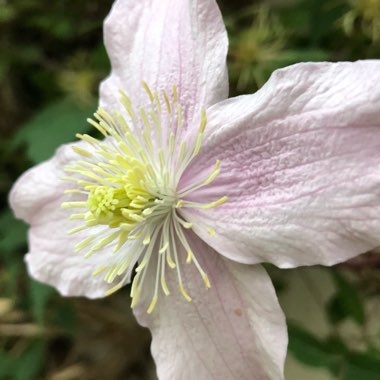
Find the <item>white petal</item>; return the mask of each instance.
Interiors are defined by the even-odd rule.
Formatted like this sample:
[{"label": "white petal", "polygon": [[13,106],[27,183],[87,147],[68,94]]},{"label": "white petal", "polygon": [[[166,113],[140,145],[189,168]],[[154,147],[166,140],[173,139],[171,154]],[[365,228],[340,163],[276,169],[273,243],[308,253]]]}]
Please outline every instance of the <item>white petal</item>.
[{"label": "white petal", "polygon": [[214,0],[117,0],[114,4],[111,12],[105,22],[104,31],[105,44],[112,63],[112,74],[102,85],[100,90],[101,104],[108,109],[118,109],[119,89],[123,90],[138,104],[142,104],[149,99],[142,89],[141,81],[145,81],[154,91],[171,90],[173,85],[177,85],[179,96],[188,120],[200,112],[200,107],[205,107],[226,98],[228,94],[228,82],[226,66],[226,58],[228,42],[224,25],[218,6]]},{"label": "white petal", "polygon": [[221,175],[206,192],[199,191],[194,197],[200,202],[226,195],[230,198],[224,205],[186,217],[199,220],[215,228],[217,233],[215,237],[210,237],[205,228],[198,228],[197,233],[217,250],[233,260],[246,263],[271,262],[281,267],[320,264],[333,265],[380,245],[380,85],[380,61],[363,61],[352,63],[299,64],[275,72],[267,84],[255,94],[232,99],[214,106],[208,112],[208,132],[202,153],[186,176],[187,180],[207,169],[217,159],[221,159]]},{"label": "white petal", "polygon": [[92,234],[103,229],[95,227],[72,235],[67,234],[69,230],[83,223],[79,221],[75,222],[68,220],[71,210],[61,208],[62,202],[69,201],[69,196],[64,194],[65,189],[72,187],[68,182],[61,179],[65,174],[63,166],[73,160],[77,160],[78,156],[71,149],[72,144],[61,147],[53,158],[27,171],[15,184],[10,194],[10,204],[16,216],[31,224],[29,232],[29,252],[25,257],[30,275],[42,282],[46,283],[57,288],[60,293],[66,296],[85,296],[91,298],[104,297],[105,291],[114,285],[106,283],[103,279],[104,275],[93,276],[92,273],[103,264],[110,264],[119,260],[120,256],[112,255],[112,249],[106,248],[99,251],[90,258],[85,259],[83,253],[74,253],[75,244]]},{"label": "white petal", "polygon": [[[158,375],[160,380],[180,379],[185,380],[221,380],[283,380],[283,368],[287,342],[285,319],[278,303],[270,278],[261,266],[251,266],[234,263],[222,257],[194,236],[191,241],[194,252],[210,278],[211,288],[207,290],[199,274],[193,264],[181,264],[185,287],[192,298],[192,302],[187,302],[180,294],[173,270],[168,273],[168,285],[171,292],[170,296],[160,295],[155,311],[149,316],[146,312],[150,299],[150,289],[148,285],[144,289],[146,300],[134,310],[140,323],[150,328],[153,337],[152,353],[156,362]],[[152,265],[149,279],[151,285],[154,281],[155,267]]]}]

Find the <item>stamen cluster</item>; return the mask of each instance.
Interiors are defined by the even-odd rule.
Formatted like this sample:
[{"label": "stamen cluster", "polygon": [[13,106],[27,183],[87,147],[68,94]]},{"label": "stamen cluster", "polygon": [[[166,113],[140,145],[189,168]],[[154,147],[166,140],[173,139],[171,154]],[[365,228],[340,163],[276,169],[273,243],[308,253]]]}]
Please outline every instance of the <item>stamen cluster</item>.
[{"label": "stamen cluster", "polygon": [[[202,277],[206,287],[210,288],[210,281],[200,265],[186,237],[185,229],[192,229],[193,224],[183,219],[180,212],[181,208],[211,208],[226,202],[227,196],[210,203],[198,203],[187,200],[188,195],[200,188],[208,185],[218,176],[220,163],[216,162],[210,174],[206,178],[180,189],[180,180],[188,165],[200,151],[206,122],[206,112],[202,111],[197,135],[189,142],[183,138],[183,111],[178,99],[176,87],[170,92],[153,93],[145,82],[143,87],[149,99],[149,106],[135,109],[129,97],[121,90],[122,113],[115,112],[111,114],[100,108],[94,115],[96,120],[87,120],[105,137],[102,141],[86,134],[76,135],[88,146],[78,145],[72,147],[78,155],[78,161],[65,167],[68,176],[63,179],[74,182],[76,187],[65,192],[79,195],[80,200],[64,202],[61,207],[79,209],[70,216],[70,220],[82,220],[83,224],[68,232],[72,234],[87,229],[89,236],[74,246],[77,252],[85,251],[85,259],[106,247],[112,248],[115,259],[94,269],[93,276],[103,275],[105,281],[111,284],[117,282],[105,295],[111,294],[130,281],[134,267],[135,273],[131,289],[132,307],[138,302],[153,254],[157,256],[155,285],[148,313],[152,312],[157,302],[160,286],[165,296],[170,294],[165,275],[167,267],[176,271],[179,289],[185,299],[191,301],[182,280],[179,256],[180,252],[179,245],[187,252],[186,262],[194,264]],[[216,233],[212,228],[208,228],[210,234]]]}]

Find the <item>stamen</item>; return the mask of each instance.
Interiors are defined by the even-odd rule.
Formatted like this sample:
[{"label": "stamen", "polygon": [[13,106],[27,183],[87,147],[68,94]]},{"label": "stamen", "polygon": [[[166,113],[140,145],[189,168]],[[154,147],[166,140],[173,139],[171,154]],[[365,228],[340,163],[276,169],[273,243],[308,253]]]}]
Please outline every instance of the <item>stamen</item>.
[{"label": "stamen", "polygon": [[92,153],[91,153],[86,150],[82,148],[77,146],[73,146],[72,148],[74,151],[75,152],[80,155],[87,158],[91,158],[92,157]]},{"label": "stamen", "polygon": [[107,296],[111,295],[112,294],[121,289],[121,288],[124,284],[121,282],[119,283],[113,287],[106,291],[104,295]]},{"label": "stamen", "polygon": [[165,270],[166,266],[165,264],[165,260],[166,259],[162,258],[161,263],[161,286],[165,295],[167,296],[171,293],[170,292],[167,285],[165,275]]},{"label": "stamen", "polygon": [[61,207],[64,208],[87,208],[87,203],[85,202],[80,201],[76,202],[65,202],[61,204]]},{"label": "stamen", "polygon": [[188,263],[194,262],[195,265],[202,277],[205,283],[207,289],[211,287],[208,277],[199,264],[199,263],[196,258],[192,251],[192,250],[181,228],[181,227],[175,219],[174,225],[177,235],[180,241],[187,252],[188,254],[186,261]]},{"label": "stamen", "polygon": [[86,134],[82,135],[80,134],[76,134],[76,137],[94,146],[97,146],[99,143],[99,141],[91,136],[90,136]]},{"label": "stamen", "polygon": [[184,287],[182,280],[181,272],[179,262],[176,243],[173,230],[173,226],[171,224],[170,229],[170,234],[173,252],[174,252],[174,257],[177,273],[178,280],[179,286],[180,291],[184,298],[189,302],[192,300],[190,296],[187,293]]},{"label": "stamen", "polygon": [[169,115],[172,111],[169,99],[167,94],[166,91],[161,92],[163,93],[163,95],[165,102],[166,107],[169,113]]},{"label": "stamen", "polygon": [[[228,200],[225,196],[206,204],[187,200],[187,196],[198,190],[211,184],[220,174],[220,163],[218,159],[208,176],[179,189],[180,179],[192,160],[200,151],[207,122],[206,111],[201,111],[197,135],[188,144],[182,138],[182,133],[184,113],[176,86],[160,93],[153,91],[143,80],[142,87],[147,97],[148,106],[135,108],[130,98],[122,90],[120,102],[125,111],[110,113],[100,108],[88,122],[105,137],[103,142],[85,133],[76,135],[84,144],[80,146],[74,145],[73,150],[78,156],[78,160],[65,166],[68,175],[62,178],[73,183],[73,188],[65,190],[65,194],[79,198],[62,203],[61,208],[74,210],[69,219],[74,221],[82,220],[83,224],[70,230],[71,235],[84,230],[90,234],[75,245],[74,252],[86,251],[84,257],[89,258],[97,254],[99,262],[104,257],[102,264],[95,267],[92,276],[102,275],[105,282],[112,284],[104,295],[111,295],[130,281],[133,270],[134,276],[131,287],[132,309],[139,303],[147,273],[155,273],[155,280],[147,313],[153,313],[161,295],[171,295],[166,278],[166,269],[174,270],[179,292],[189,303],[192,299],[185,288],[190,284],[183,281],[182,270],[186,270],[187,265],[181,264],[184,260],[188,265],[195,265],[207,288],[211,286],[208,276],[201,267],[197,258],[198,253],[193,251],[187,239],[187,230],[197,227],[206,228],[210,235],[215,235],[215,228],[184,217],[186,209],[208,209],[219,206]],[[154,261],[156,268],[149,268]],[[180,257],[185,252],[187,257]]]},{"label": "stamen", "polygon": [[203,187],[207,186],[211,183],[216,179],[220,172],[220,162],[221,161],[217,160],[214,167],[213,171],[211,172],[207,178],[195,183],[188,186],[181,190],[180,191],[178,196],[183,197],[196,190]]},{"label": "stamen", "polygon": [[108,268],[106,267],[108,266],[104,265],[95,270],[92,274],[94,276],[96,276],[103,272]]},{"label": "stamen", "polygon": [[228,196],[224,196],[219,199],[215,201],[203,204],[203,203],[194,202],[188,201],[183,201],[180,203],[180,207],[198,208],[205,209],[213,208],[219,206],[224,203],[228,200]]},{"label": "stamen", "polygon": [[178,99],[177,86],[174,85],[172,88],[173,96],[173,102],[176,103],[178,102]]},{"label": "stamen", "polygon": [[152,103],[154,102],[154,97],[149,87],[145,81],[142,81],[142,84]]}]

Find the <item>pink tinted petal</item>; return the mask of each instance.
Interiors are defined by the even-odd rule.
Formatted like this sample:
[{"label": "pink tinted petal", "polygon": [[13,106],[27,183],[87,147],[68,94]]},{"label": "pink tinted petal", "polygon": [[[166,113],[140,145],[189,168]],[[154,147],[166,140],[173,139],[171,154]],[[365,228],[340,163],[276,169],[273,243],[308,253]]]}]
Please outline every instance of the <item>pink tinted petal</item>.
[{"label": "pink tinted petal", "polygon": [[221,174],[208,191],[200,191],[194,196],[199,202],[228,195],[230,201],[219,207],[199,213],[184,212],[188,219],[201,221],[216,228],[217,236],[209,237],[205,227],[195,226],[197,233],[217,250],[233,260],[246,263],[271,262],[281,267],[318,264],[332,265],[364,252],[380,244],[380,88],[380,61],[363,61],[352,63],[315,63],[299,64],[275,72],[267,84],[254,95],[238,97],[214,106],[208,112],[208,132],[202,154],[186,175],[185,181],[203,171],[217,159],[221,160]]},{"label": "pink tinted petal", "polygon": [[223,21],[215,0],[117,0],[114,4],[111,12],[105,22],[104,31],[105,44],[112,64],[112,72],[109,78],[102,83],[100,91],[101,102],[104,107],[111,109],[118,109],[119,89],[123,90],[140,105],[149,99],[142,89],[141,81],[146,81],[153,91],[170,90],[173,85],[177,85],[179,96],[188,120],[199,113],[201,107],[205,107],[226,98],[228,94],[228,82],[226,66],[226,58],[228,41]]},{"label": "pink tinted petal", "polygon": [[83,295],[92,298],[103,297],[106,290],[112,286],[104,281],[101,275],[95,277],[91,274],[105,262],[109,263],[118,259],[104,249],[88,259],[83,258],[84,253],[74,253],[74,245],[89,236],[89,229],[73,235],[67,235],[69,230],[81,224],[80,220],[76,223],[68,220],[72,210],[61,209],[61,203],[70,200],[68,195],[64,195],[64,190],[73,186],[69,183],[60,179],[64,175],[63,166],[78,157],[71,149],[71,144],[60,148],[52,159],[39,165],[25,173],[15,184],[10,194],[10,204],[16,216],[24,220],[31,225],[29,232],[29,252],[26,257],[29,272],[34,278],[57,288],[62,295],[77,296]]},{"label": "pink tinted petal", "polygon": [[32,223],[33,218],[40,209],[47,203],[52,202],[61,197],[66,188],[67,190],[68,182],[59,179],[65,174],[62,167],[78,157],[70,147],[74,144],[65,145],[58,149],[53,158],[30,169],[21,176],[16,182],[11,190],[9,197],[10,205],[17,218],[22,219],[28,223]]},{"label": "pink tinted petal", "polygon": [[[181,267],[186,289],[192,298],[192,302],[188,302],[180,295],[174,269],[167,273],[168,283],[171,293],[167,298],[161,291],[156,308],[150,316],[146,312],[151,296],[151,287],[144,288],[146,299],[134,310],[140,324],[150,328],[153,337],[152,346],[152,353],[156,363],[159,380],[181,379],[186,380],[221,380],[283,380],[283,367],[287,343],[287,336],[285,320],[269,277],[261,266],[250,266],[234,263],[222,257],[198,238],[194,236],[191,240],[192,247],[200,263],[209,276],[211,287],[208,291],[193,264],[182,263]],[[151,286],[154,282],[155,265],[151,266],[149,280]]]}]

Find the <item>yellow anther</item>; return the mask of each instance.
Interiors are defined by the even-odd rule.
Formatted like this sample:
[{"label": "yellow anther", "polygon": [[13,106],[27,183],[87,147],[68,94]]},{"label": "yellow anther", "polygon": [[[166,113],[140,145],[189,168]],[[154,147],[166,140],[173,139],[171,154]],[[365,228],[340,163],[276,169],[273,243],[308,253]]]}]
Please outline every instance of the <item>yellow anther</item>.
[{"label": "yellow anther", "polygon": [[173,95],[173,99],[174,103],[177,103],[178,101],[178,99],[177,86],[173,85],[172,89]]},{"label": "yellow anther", "polygon": [[163,291],[166,296],[170,295],[170,292],[167,286],[166,280],[164,275],[162,275],[161,278],[161,284]]},{"label": "yellow anther", "polygon": [[142,81],[142,85],[144,89],[149,97],[150,101],[152,102],[154,101],[154,97],[149,87],[145,81]]},{"label": "yellow anther", "polygon": [[93,120],[89,118],[88,117],[87,122],[90,124],[94,127],[105,137],[107,137],[107,133],[105,129],[101,126],[100,125],[100,124]]},{"label": "yellow anther", "polygon": [[179,200],[176,204],[175,208],[180,208],[184,207],[185,203],[183,200]]},{"label": "yellow anther", "polygon": [[64,191],[64,194],[82,194],[83,192],[82,190],[76,189],[68,189]]},{"label": "yellow anther", "polygon": [[142,288],[141,290],[141,288],[137,288],[134,295],[133,296],[131,304],[131,308],[134,309],[137,304],[139,300],[141,293]]},{"label": "yellow anther", "polygon": [[151,303],[147,311],[148,314],[151,314],[153,311],[157,303],[158,298],[155,294],[152,299]]},{"label": "yellow anther", "polygon": [[93,276],[96,276],[100,274],[105,271],[108,267],[105,265],[103,265],[101,266],[92,273]]},{"label": "yellow anther", "polygon": [[87,158],[91,158],[93,155],[93,154],[86,150],[80,147],[76,146],[72,146],[73,151],[78,154],[82,156]]},{"label": "yellow anther", "polygon": [[74,248],[75,252],[79,252],[85,248],[93,242],[95,238],[92,234],[91,236],[88,237],[75,245]]},{"label": "yellow anther", "polygon": [[186,301],[191,302],[192,300],[192,299],[188,294],[184,288],[182,284],[180,284],[179,289],[180,287],[180,291],[183,296],[186,300]]},{"label": "yellow anther", "polygon": [[142,222],[146,219],[145,218],[138,214],[133,213],[129,213],[128,218],[129,218],[137,222],[138,223]]},{"label": "yellow anther", "polygon": [[203,208],[213,208],[218,206],[224,203],[228,200],[228,197],[226,196],[224,196],[219,199],[215,201],[204,205]]},{"label": "yellow anther", "polygon": [[61,205],[62,208],[87,208],[87,203],[85,202],[79,201],[81,202],[63,202]]},{"label": "yellow anther", "polygon": [[207,289],[211,288],[211,285],[208,277],[207,274],[203,273],[202,277],[205,284],[206,288],[209,288]]},{"label": "yellow anther", "polygon": [[173,112],[172,111],[168,95],[167,95],[166,91],[164,91],[162,92],[165,102],[165,104],[169,113]]},{"label": "yellow anther", "polygon": [[119,232],[117,231],[102,239],[95,245],[92,247],[88,254],[85,255],[85,257],[89,257],[86,255],[90,255],[89,256],[94,252],[101,249],[106,246],[117,238],[119,234]]},{"label": "yellow anther", "polygon": [[91,136],[86,134],[82,135],[80,134],[76,134],[76,137],[82,140],[91,144],[92,145],[97,146],[99,144],[99,140],[98,140]]},{"label": "yellow anther", "polygon": [[162,112],[161,103],[159,99],[159,96],[157,92],[156,92],[152,95],[154,95],[155,104],[156,104],[158,111],[159,114],[163,113]]},{"label": "yellow anther", "polygon": [[146,208],[148,209],[144,209],[142,212],[142,213],[144,216],[148,216],[152,214],[153,212],[153,208]]},{"label": "yellow anther", "polygon": [[129,232],[133,230],[135,228],[136,224],[137,223],[126,223],[124,222],[119,225],[120,230]]},{"label": "yellow anther", "polygon": [[217,160],[215,164],[214,169],[205,182],[205,185],[207,185],[214,181],[217,176],[219,175],[220,171],[220,160]]},{"label": "yellow anther", "polygon": [[109,284],[111,284],[114,280],[116,276],[117,272],[117,270],[118,266],[115,264],[113,264],[111,268],[108,271],[104,277],[104,280]]},{"label": "yellow anther", "polygon": [[84,219],[86,215],[85,213],[75,213],[77,214],[72,214],[69,218],[69,220],[77,220]]},{"label": "yellow anther", "polygon": [[168,264],[171,269],[175,269],[176,268],[176,264],[175,264],[172,259],[168,254],[166,258]]},{"label": "yellow anther", "polygon": [[199,132],[197,136],[197,137],[193,153],[193,156],[195,156],[199,153],[202,143],[203,137],[203,133],[201,132]]},{"label": "yellow anther", "polygon": [[151,238],[149,234],[147,234],[144,239],[143,241],[143,245],[145,245],[145,246],[149,244],[151,240]]},{"label": "yellow anther", "polygon": [[120,95],[121,93],[121,97],[120,101],[123,106],[133,121],[135,118],[135,113],[133,108],[131,99],[127,96],[125,92],[121,90],[119,90]]},{"label": "yellow anther", "polygon": [[136,273],[142,272],[145,268],[149,261],[150,257],[150,255],[149,254],[145,254],[145,255],[143,259],[140,264],[139,264],[135,270]]},{"label": "yellow anther", "polygon": [[185,229],[191,229],[193,227],[193,223],[186,222],[181,220],[180,222]]},{"label": "yellow anther", "polygon": [[169,151],[172,155],[174,151],[174,148],[175,136],[173,132],[171,132],[169,138]]},{"label": "yellow anther", "polygon": [[180,149],[179,153],[178,162],[180,162],[184,159],[186,151],[186,142],[184,141],[182,141],[180,145]]},{"label": "yellow anther", "polygon": [[68,233],[69,235],[74,234],[78,232],[82,231],[88,228],[88,226],[86,225],[82,225],[84,226],[80,226],[69,230]]},{"label": "yellow anther", "polygon": [[112,294],[121,289],[123,285],[122,283],[118,283],[118,284],[111,288],[107,290],[104,294],[106,297]]},{"label": "yellow anther", "polygon": [[160,248],[159,253],[162,254],[168,249],[169,245],[169,241],[166,241],[162,247]]},{"label": "yellow anther", "polygon": [[207,118],[206,111],[207,110],[203,109],[201,111],[201,120],[199,129],[199,133],[203,134],[204,131],[206,127],[207,123]]},{"label": "yellow anther", "polygon": [[[104,142],[85,134],[77,134],[78,138],[90,146],[74,145],[73,150],[78,156],[78,160],[64,167],[68,174],[64,179],[75,184],[64,192],[79,197],[62,204],[62,208],[76,209],[68,219],[82,221],[83,225],[74,228],[68,232],[73,233],[85,230],[90,234],[74,246],[74,250],[78,252],[86,249],[85,258],[96,254],[103,263],[94,268],[92,275],[96,276],[102,273],[103,280],[111,286],[104,294],[109,295],[117,291],[129,280],[136,265],[131,288],[132,309],[138,304],[147,274],[155,269],[155,284],[147,313],[152,313],[159,301],[159,286],[167,297],[170,293],[165,276],[167,268],[175,269],[180,293],[189,303],[192,299],[185,289],[181,272],[181,252],[187,252],[186,262],[195,265],[206,287],[210,288],[210,280],[197,261],[197,253],[189,243],[186,230],[195,227],[206,228],[210,235],[216,234],[214,229],[194,220],[185,220],[186,208],[205,209],[219,206],[227,200],[226,196],[207,204],[187,200],[189,195],[196,190],[213,182],[219,174],[221,164],[218,159],[209,177],[194,182],[181,189],[177,188],[187,167],[200,150],[207,122],[206,110],[202,108],[197,136],[186,144],[180,131],[184,123],[184,116],[176,85],[169,92],[165,91],[159,94],[151,90],[146,82],[141,83],[150,101],[148,106],[135,108],[130,98],[121,90],[121,104],[125,109],[121,112],[108,113],[100,107],[89,122],[105,137]],[[106,248],[108,253],[102,256],[98,252]]]},{"label": "yellow anther", "polygon": [[188,250],[187,254],[186,263],[189,263],[187,264],[191,263],[191,262],[193,258],[193,252],[190,250]]},{"label": "yellow anther", "polygon": [[117,244],[114,246],[113,251],[114,253],[118,252],[128,239],[129,235],[129,232],[127,231],[121,231],[119,235]]}]

